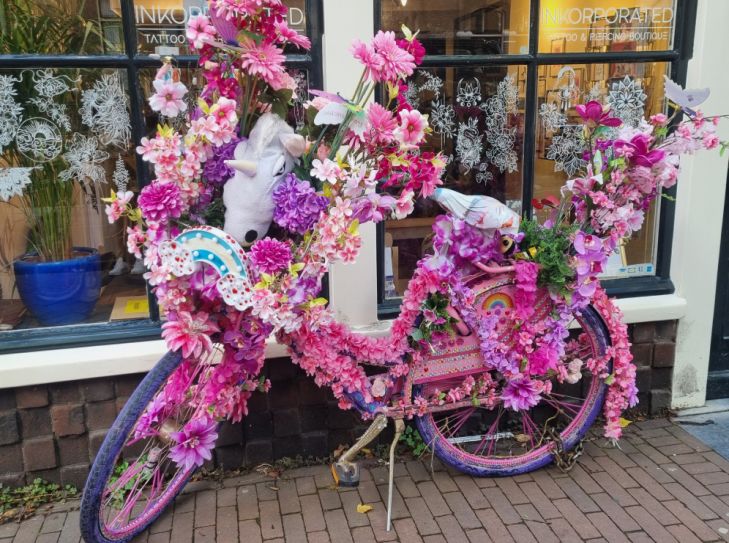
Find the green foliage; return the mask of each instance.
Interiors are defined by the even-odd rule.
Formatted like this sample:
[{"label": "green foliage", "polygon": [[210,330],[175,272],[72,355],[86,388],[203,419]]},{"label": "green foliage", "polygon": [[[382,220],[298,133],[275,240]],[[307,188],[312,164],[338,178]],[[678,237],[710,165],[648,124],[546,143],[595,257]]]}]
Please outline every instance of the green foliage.
[{"label": "green foliage", "polygon": [[414,456],[418,457],[425,453],[428,447],[417,430],[412,426],[406,426],[405,430],[400,437],[400,442],[404,444]]},{"label": "green foliage", "polygon": [[443,332],[454,335],[453,324],[457,321],[446,312],[450,302],[448,297],[443,294],[438,292],[430,294],[423,304],[422,308],[423,312],[423,318],[418,327],[411,332],[410,336],[415,342],[423,341],[430,343],[434,334]]},{"label": "green foliage", "polygon": [[40,479],[35,479],[32,484],[17,488],[10,488],[0,484],[0,524],[12,520],[20,520],[29,516],[40,506],[47,503],[63,501],[78,496],[78,490],[69,484],[63,487],[57,484],[47,482]]},{"label": "green foliage", "polygon": [[570,236],[578,228],[574,225],[560,224],[552,228],[546,228],[537,223],[535,219],[523,219],[521,229],[524,234],[524,238],[520,244],[521,248],[540,266],[538,281],[539,286],[549,288],[558,292],[563,295],[569,295],[567,285],[575,279],[574,271],[569,265],[568,260],[571,248]]}]

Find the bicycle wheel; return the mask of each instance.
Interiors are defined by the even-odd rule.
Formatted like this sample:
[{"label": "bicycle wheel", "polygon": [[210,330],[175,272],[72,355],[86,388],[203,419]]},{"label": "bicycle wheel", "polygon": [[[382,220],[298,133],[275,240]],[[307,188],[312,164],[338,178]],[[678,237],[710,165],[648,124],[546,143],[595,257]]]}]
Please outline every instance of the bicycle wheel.
[{"label": "bicycle wheel", "polygon": [[[490,408],[471,406],[433,412],[415,419],[416,426],[424,441],[443,462],[463,472],[476,476],[510,476],[535,470],[552,462],[559,446],[562,452],[573,449],[584,437],[601,410],[607,386],[603,379],[586,370],[577,384],[558,383],[554,379],[552,393],[544,395],[541,403],[529,411],[512,411],[499,404]],[[586,359],[603,356],[610,344],[609,333],[602,319],[594,308],[588,307],[576,318],[583,332],[568,343],[567,357]],[[437,388],[442,391],[459,384],[458,379],[450,383],[447,379],[414,386],[412,394],[427,397]]]},{"label": "bicycle wheel", "polygon": [[[169,434],[182,428],[196,413],[181,394],[178,401],[168,405],[163,414],[155,416],[155,400],[164,388],[176,378],[192,385],[206,366],[206,361],[186,364],[178,352],[168,352],[145,377],[130,397],[109,431],[95,459],[83,493],[80,519],[83,538],[88,542],[108,543],[128,541],[148,527],[171,503],[196,469],[180,467],[169,458],[170,440]],[[144,424],[139,423],[144,415],[147,419]]]}]

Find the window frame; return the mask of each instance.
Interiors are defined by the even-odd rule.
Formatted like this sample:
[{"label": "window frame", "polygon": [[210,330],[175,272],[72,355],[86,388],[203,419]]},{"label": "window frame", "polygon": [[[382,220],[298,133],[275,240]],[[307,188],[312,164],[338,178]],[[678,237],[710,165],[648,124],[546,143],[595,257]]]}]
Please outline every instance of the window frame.
[{"label": "window frame", "polygon": [[[529,54],[469,55],[425,55],[421,68],[441,67],[488,66],[504,67],[523,64],[527,68],[522,169],[522,208],[527,216],[531,217],[536,144],[538,71],[540,66],[552,64],[588,64],[597,60],[603,63],[618,62],[632,63],[647,62],[667,62],[670,67],[670,78],[685,86],[689,60],[693,57],[693,50],[698,0],[676,0],[674,17],[675,23],[672,49],[661,51],[635,51],[575,53],[539,53],[539,47],[540,0],[531,0],[529,12]],[[601,282],[610,296],[624,298],[671,294],[676,291],[670,276],[672,244],[674,227],[675,204],[664,197],[660,203],[655,275],[607,280]],[[378,317],[382,319],[393,318],[399,314],[400,300],[385,300],[384,267],[385,227],[384,222],[377,225],[377,299]],[[373,0],[375,32],[382,29],[381,9],[383,0]],[[676,197],[676,186],[664,192],[668,197]]]},{"label": "window frame", "polygon": [[[135,147],[146,134],[142,91],[138,75],[142,69],[160,67],[160,58],[151,55],[139,53],[133,0],[121,0],[121,22],[125,53],[84,55],[64,54],[53,55],[25,53],[0,55],[0,69],[24,68],[29,69],[54,68],[108,68],[125,69],[128,81],[133,143]],[[98,323],[4,331],[0,332],[0,354],[68,347],[134,342],[159,338],[161,330],[160,314],[154,295],[147,285],[150,313],[149,318],[141,320]],[[321,88],[323,80],[322,54],[323,18],[323,0],[306,0],[306,29],[312,45],[310,51],[304,54],[287,54],[287,68],[308,70],[310,87]],[[140,189],[151,181],[151,170],[136,151],[137,183]],[[182,68],[196,68],[198,61],[198,55],[180,55],[174,57],[176,65]]]}]

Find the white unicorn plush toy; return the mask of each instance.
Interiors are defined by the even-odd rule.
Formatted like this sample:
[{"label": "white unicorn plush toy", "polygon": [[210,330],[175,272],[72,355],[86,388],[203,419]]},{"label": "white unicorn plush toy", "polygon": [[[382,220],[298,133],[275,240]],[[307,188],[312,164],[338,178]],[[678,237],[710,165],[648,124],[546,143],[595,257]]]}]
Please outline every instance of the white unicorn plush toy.
[{"label": "white unicorn plush toy", "polygon": [[236,147],[233,160],[226,161],[227,165],[236,170],[234,177],[228,180],[224,187],[223,200],[226,208],[224,230],[244,246],[248,246],[265,235],[273,219],[274,205],[272,195],[274,190],[285,174],[292,170],[296,160],[304,153],[306,144],[304,137],[294,133],[293,129],[280,117],[272,113],[266,113],[258,119],[247,140],[241,141]]}]

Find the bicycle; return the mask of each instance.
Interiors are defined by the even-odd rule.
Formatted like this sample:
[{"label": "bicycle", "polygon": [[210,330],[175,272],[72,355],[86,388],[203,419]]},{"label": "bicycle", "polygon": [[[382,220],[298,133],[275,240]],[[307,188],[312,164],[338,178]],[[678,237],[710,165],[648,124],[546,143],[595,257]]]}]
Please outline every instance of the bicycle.
[{"label": "bicycle", "polygon": [[[206,79],[215,83],[191,119],[184,138],[171,127],[160,127],[155,138],[143,139],[138,151],[155,166],[156,181],[141,191],[138,208],[131,205],[132,193],[107,199],[109,218],[130,218],[129,248],[151,268],[147,275],[167,318],[162,334],[170,350],[138,385],[110,429],[94,461],[81,503],[81,529],[86,542],[127,541],[150,525],[174,499],[197,469],[211,459],[220,421],[241,422],[251,393],[270,387],[261,375],[266,339],[272,334],[289,349],[291,360],[332,391],[342,408],[355,408],[372,425],[331,467],[338,484],[355,485],[359,478],[355,456],[393,420],[396,431],[389,450],[388,530],[390,519],[395,448],[407,420],[412,418],[427,447],[446,465],[475,476],[509,476],[537,469],[553,461],[566,471],[578,460],[584,436],[603,409],[606,438],[620,438],[622,411],[638,402],[630,345],[619,311],[599,286],[599,274],[620,240],[640,228],[647,205],[676,180],[679,154],[718,145],[711,123],[691,110],[697,94],[666,85],[667,92],[691,117],[670,135],[667,115],[654,115],[642,130],[626,126],[595,100],[575,108],[584,121],[584,175],[567,182],[561,195],[532,202],[533,208],[546,210],[547,221],[523,218],[495,199],[437,188],[446,163],[441,155],[421,150],[428,127],[426,117],[403,106],[398,119],[385,107],[367,104],[376,84],[387,82],[391,102],[405,100],[400,83],[414,71],[419,44],[411,32],[399,43],[392,33],[378,33],[371,44],[354,43],[354,53],[366,66],[352,100],[317,90],[309,107],[303,136],[271,110],[283,100],[274,87],[289,81],[276,70],[265,73],[282,78],[260,84],[244,65],[237,71],[226,68],[254,49],[260,58],[283,42],[305,47],[307,40],[288,31],[280,0],[265,0],[270,9],[221,17],[238,4],[214,1],[210,17],[195,16],[188,36],[201,51]],[[319,294],[329,262],[354,260],[359,248],[358,224],[411,214],[416,192],[439,203],[447,212],[433,223],[433,253],[419,261],[387,338],[359,335],[335,319]],[[176,71],[167,62],[157,74],[155,104],[177,114],[184,110]],[[226,203],[224,228],[203,225],[209,206],[215,200]],[[264,237],[272,221],[291,235],[285,241]],[[204,179],[218,176],[222,163],[234,172],[222,187]],[[203,175],[203,165],[215,157],[215,167]]]}]

